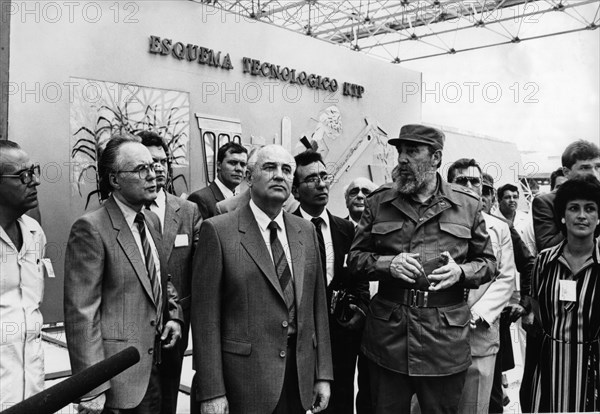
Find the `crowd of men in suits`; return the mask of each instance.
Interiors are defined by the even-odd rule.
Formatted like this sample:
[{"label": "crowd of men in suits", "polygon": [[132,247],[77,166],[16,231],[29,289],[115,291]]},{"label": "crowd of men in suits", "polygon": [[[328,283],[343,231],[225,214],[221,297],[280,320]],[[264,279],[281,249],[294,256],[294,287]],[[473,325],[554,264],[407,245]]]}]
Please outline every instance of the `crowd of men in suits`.
[{"label": "crowd of men in suits", "polygon": [[[503,412],[502,373],[511,365],[510,323],[530,314],[529,288],[535,252],[561,241],[552,211],[553,193],[533,199],[533,219],[518,210],[519,188],[509,184],[494,190],[494,181],[474,159],[462,159],[453,162],[445,179],[439,173],[445,139],[443,132],[424,125],[405,125],[389,143],[398,150],[398,162],[393,172],[393,182],[379,186],[360,176],[345,188],[347,218],[336,217],[327,209],[332,179],[320,154],[310,149],[294,157],[281,146],[269,145],[252,151],[232,142],[218,149],[216,180],[184,200],[165,191],[170,179],[169,150],[163,139],[153,132],[111,137],[97,164],[103,205],[77,219],[70,230],[65,263],[65,326],[72,371],[76,373],[132,345],[141,353],[140,362],[77,400],[78,413],[175,413],[183,361],[191,326],[195,375],[190,400],[193,413],[350,413],[445,412]],[[40,171],[17,144],[0,140],[0,215],[2,251],[2,321],[16,319],[25,327],[21,335],[8,335],[3,324],[0,387],[2,405],[18,402],[43,388],[43,359],[38,358],[44,273],[51,271],[44,254],[45,237],[39,223],[23,214],[36,206]],[[577,173],[600,175],[600,152],[594,144],[579,140],[566,148],[562,161],[565,178]],[[530,368],[527,357],[521,399],[527,404]],[[536,338],[527,336],[527,345],[536,344]],[[358,390],[353,386],[358,365]],[[526,355],[537,351],[528,345]]]}]

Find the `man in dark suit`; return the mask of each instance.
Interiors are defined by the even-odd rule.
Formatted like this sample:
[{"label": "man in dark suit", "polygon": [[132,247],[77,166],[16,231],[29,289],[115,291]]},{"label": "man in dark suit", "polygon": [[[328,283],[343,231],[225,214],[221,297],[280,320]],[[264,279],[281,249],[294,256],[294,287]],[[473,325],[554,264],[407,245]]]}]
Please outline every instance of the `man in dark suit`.
[{"label": "man in dark suit", "polygon": [[[312,222],[317,230],[323,270],[326,280],[327,303],[330,310],[329,320],[334,378],[330,403],[326,412],[333,414],[352,414],[354,410],[354,376],[364,320],[370,298],[369,291],[369,283],[365,281],[357,282],[349,278],[346,260],[354,235],[354,227],[351,222],[333,215],[326,209],[332,177],[327,171],[320,153],[308,150],[295,156],[296,166],[292,190],[294,197],[299,201],[300,205],[294,214]],[[349,303],[342,299],[342,295],[351,295],[355,298]]]},{"label": "man in dark suit", "polygon": [[201,219],[198,209],[196,205],[166,192],[167,184],[170,178],[169,151],[165,141],[156,133],[149,131],[144,131],[138,134],[142,140],[142,144],[148,148],[154,162],[157,190],[157,198],[147,206],[153,212],[159,217],[161,225],[163,246],[167,260],[168,277],[176,288],[183,313],[182,337],[177,346],[172,349],[164,350],[160,367],[160,373],[162,389],[162,414],[176,414],[183,357],[188,345],[188,340],[190,321],[190,310],[192,267],[193,256],[198,240],[199,227]]},{"label": "man in dark suit", "polygon": [[192,333],[194,344],[194,360],[199,384],[196,398],[201,404],[201,413],[305,414],[308,408],[316,413],[326,409],[330,394],[330,382],[333,378],[325,291],[316,232],[311,224],[282,210],[283,203],[289,196],[293,175],[293,157],[280,146],[268,145],[258,151],[250,183],[251,199],[248,204],[230,213],[211,218],[202,224],[200,235],[203,245],[195,254],[192,296]]},{"label": "man in dark suit", "polygon": [[219,148],[217,155],[217,176],[214,181],[206,187],[195,192],[189,195],[188,200],[197,204],[203,219],[207,219],[216,215],[216,206],[217,202],[234,196],[237,188],[244,178],[248,156],[248,152],[246,148],[239,144],[232,142],[228,142]]},{"label": "man in dark suit", "polygon": [[142,207],[156,198],[156,184],[153,161],[149,151],[139,142],[139,138],[112,137],[99,159],[100,188],[103,196],[112,193],[100,208],[81,217],[73,225],[67,246],[65,266],[64,302],[66,335],[72,371],[77,373],[131,346],[136,347],[142,357],[138,363],[85,395],[79,405],[79,412],[92,413],[156,413],[160,411],[161,389],[159,375],[161,348],[173,348],[181,336],[182,312],[178,304],[176,291],[169,279],[156,215],[149,211],[143,212]]}]

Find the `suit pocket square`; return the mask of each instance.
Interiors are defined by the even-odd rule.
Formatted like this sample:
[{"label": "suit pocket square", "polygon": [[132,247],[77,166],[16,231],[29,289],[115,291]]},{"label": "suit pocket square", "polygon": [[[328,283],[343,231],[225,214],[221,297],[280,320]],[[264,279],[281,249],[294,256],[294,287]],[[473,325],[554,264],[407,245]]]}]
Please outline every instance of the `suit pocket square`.
[{"label": "suit pocket square", "polygon": [[225,339],[222,339],[222,351],[224,352],[241,355],[247,356],[251,354],[251,350],[252,346],[251,343]]}]

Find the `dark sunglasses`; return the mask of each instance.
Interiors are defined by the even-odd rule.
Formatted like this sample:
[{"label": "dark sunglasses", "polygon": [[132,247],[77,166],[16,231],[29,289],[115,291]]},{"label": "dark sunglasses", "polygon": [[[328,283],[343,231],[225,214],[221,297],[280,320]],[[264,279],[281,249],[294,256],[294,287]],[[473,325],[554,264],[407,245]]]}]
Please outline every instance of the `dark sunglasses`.
[{"label": "dark sunglasses", "polygon": [[348,194],[351,196],[356,196],[361,192],[366,196],[368,196],[372,191],[366,188],[355,187],[350,190],[349,190]]},{"label": "dark sunglasses", "polygon": [[473,187],[479,187],[481,184],[481,179],[476,177],[460,176],[454,179],[455,183],[463,186],[467,186],[469,182]]}]

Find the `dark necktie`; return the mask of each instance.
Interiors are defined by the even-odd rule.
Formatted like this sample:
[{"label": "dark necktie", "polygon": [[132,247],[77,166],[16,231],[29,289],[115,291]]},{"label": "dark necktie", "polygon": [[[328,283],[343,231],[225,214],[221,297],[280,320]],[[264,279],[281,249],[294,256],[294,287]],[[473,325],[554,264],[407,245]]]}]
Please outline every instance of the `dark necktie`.
[{"label": "dark necktie", "polygon": [[296,314],[294,288],[291,276],[291,272],[281,243],[277,235],[279,227],[275,221],[271,221],[268,226],[270,230],[270,244],[277,276],[278,276],[288,310],[289,314],[289,321],[293,323],[295,320],[295,312]]},{"label": "dark necktie", "polygon": [[145,217],[142,213],[137,213],[134,221],[138,227],[144,255],[146,267],[151,284],[154,302],[157,309],[157,326],[159,331],[161,330],[162,314],[162,299],[161,286],[156,270],[154,258],[149,241],[146,234]]},{"label": "dark necktie", "polygon": [[319,245],[319,250],[321,258],[321,263],[325,280],[327,285],[326,254],[325,243],[323,234],[322,229],[322,225],[326,222],[320,217],[316,217],[311,219],[311,223],[312,222],[316,228]]}]

